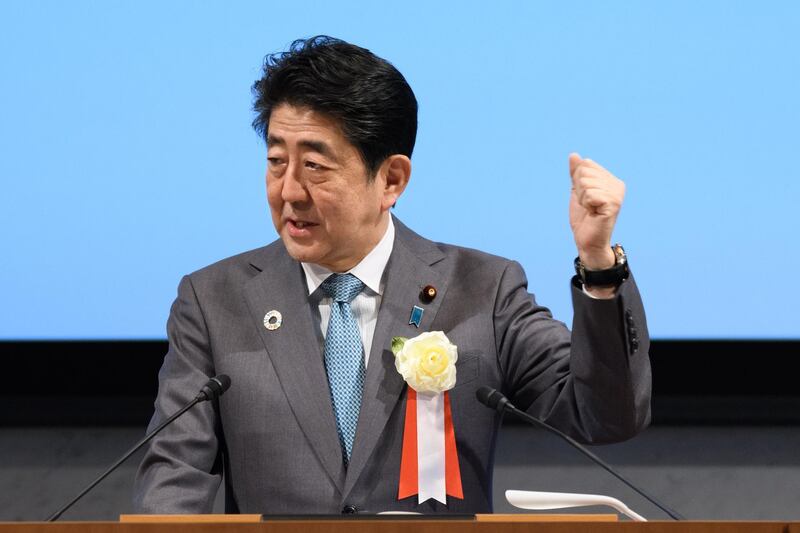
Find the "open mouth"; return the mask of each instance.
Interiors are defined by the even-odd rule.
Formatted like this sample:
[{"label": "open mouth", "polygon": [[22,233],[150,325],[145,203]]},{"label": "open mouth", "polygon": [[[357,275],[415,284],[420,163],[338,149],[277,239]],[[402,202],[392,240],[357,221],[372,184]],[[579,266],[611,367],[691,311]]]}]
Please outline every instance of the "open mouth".
[{"label": "open mouth", "polygon": [[286,223],[290,235],[294,237],[301,237],[310,235],[312,229],[319,224],[307,221],[292,219],[288,219]]}]

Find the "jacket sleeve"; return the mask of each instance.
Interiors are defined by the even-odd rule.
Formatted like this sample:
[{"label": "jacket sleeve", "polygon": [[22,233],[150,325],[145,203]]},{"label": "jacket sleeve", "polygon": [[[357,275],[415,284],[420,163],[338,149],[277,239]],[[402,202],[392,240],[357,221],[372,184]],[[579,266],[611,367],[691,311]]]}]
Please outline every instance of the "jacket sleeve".
[{"label": "jacket sleeve", "polygon": [[553,319],[548,309],[538,305],[533,295],[528,293],[525,274],[518,263],[510,262],[502,276],[495,304],[495,336],[500,367],[504,377],[505,391],[517,407],[586,443],[604,443],[620,441],[631,437],[649,424],[651,384],[648,331],[641,298],[632,276],[621,284],[614,298],[605,300],[591,298],[585,294],[575,278],[571,284],[574,313],[572,334],[564,324]]},{"label": "jacket sleeve", "polygon": [[[138,513],[175,514],[210,513],[222,478],[222,467],[218,435],[218,408],[213,402],[203,402],[196,405],[160,432],[147,447],[134,482],[134,509]],[[155,411],[148,428],[148,432],[193,399],[201,388],[214,373],[207,328],[191,279],[187,275],[180,283],[177,297],[171,308],[167,326],[169,348],[159,374],[158,394],[155,403]]]}]

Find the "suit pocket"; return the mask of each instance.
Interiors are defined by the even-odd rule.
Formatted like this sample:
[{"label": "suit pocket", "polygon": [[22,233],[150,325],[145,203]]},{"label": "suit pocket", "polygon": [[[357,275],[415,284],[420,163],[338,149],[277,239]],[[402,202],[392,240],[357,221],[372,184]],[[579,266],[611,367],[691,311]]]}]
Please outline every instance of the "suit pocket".
[{"label": "suit pocket", "polygon": [[479,375],[479,354],[475,353],[466,353],[462,354],[459,354],[456,364],[456,380],[455,389],[473,382],[477,380]]}]

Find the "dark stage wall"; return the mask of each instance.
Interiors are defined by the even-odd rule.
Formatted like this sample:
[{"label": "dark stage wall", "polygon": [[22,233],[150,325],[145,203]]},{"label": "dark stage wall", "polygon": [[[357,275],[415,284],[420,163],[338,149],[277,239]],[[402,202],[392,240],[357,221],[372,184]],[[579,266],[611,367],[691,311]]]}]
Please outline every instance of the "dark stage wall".
[{"label": "dark stage wall", "polygon": [[[800,346],[800,342],[654,341],[651,352],[654,382],[653,425],[634,440],[619,444],[593,447],[593,451],[656,497],[691,519],[800,519],[800,392],[790,364]],[[74,495],[143,435],[157,386],[157,372],[166,349],[165,341],[145,342],[0,342],[7,371],[0,413],[0,520],[42,520]],[[496,458],[495,485],[496,512],[512,512],[502,495],[505,489],[520,489],[608,494],[621,499],[636,511],[652,519],[665,519],[661,512],[553,436],[509,421],[501,432]],[[138,459],[136,455],[74,508],[63,519],[115,519],[118,514],[129,512],[132,482]],[[608,512],[590,507],[586,512]]]},{"label": "dark stage wall", "polygon": [[[167,341],[87,341],[83,342],[0,342],[0,357],[5,362],[5,378],[1,393],[0,424],[20,426],[113,426],[144,425],[149,420],[157,387],[157,373],[167,349]],[[654,340],[651,347],[653,374],[653,424],[800,424],[800,391],[792,365],[800,351],[800,341],[664,341]]]}]

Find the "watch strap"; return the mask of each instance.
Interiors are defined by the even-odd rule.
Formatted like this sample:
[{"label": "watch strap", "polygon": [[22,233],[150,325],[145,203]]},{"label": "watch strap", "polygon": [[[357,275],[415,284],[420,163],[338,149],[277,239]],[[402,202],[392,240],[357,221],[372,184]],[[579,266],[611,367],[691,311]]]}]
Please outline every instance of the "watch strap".
[{"label": "watch strap", "polygon": [[575,258],[574,264],[577,276],[584,285],[589,286],[606,286],[619,285],[629,277],[629,271],[627,259],[624,250],[621,245],[617,244],[613,248],[616,259],[616,263],[612,268],[596,271],[586,269],[579,257]]}]

